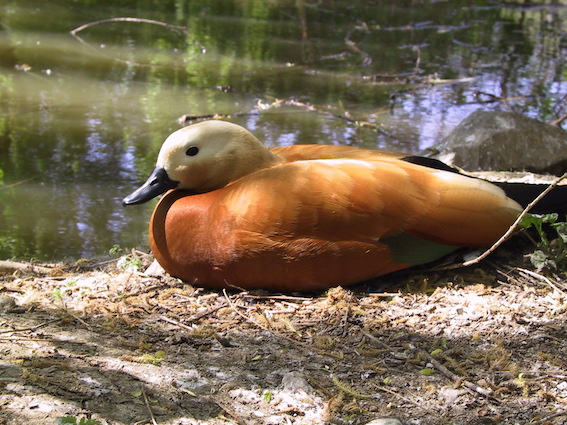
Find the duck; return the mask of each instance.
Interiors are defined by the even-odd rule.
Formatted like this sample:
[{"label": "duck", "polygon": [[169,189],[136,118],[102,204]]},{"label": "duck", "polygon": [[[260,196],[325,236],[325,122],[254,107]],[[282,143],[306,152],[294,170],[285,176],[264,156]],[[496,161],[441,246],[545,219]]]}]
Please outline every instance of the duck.
[{"label": "duck", "polygon": [[218,289],[227,288],[246,290],[260,289],[284,292],[311,292],[358,283],[411,267],[433,262],[460,248],[491,246],[513,223],[523,208],[500,188],[486,181],[464,175],[436,160],[380,150],[340,145],[295,145],[268,149],[248,130],[236,124],[219,120],[209,120],[190,125],[174,132],[165,140],[158,154],[156,168],[144,184],[122,200],[124,206],[141,204],[165,193],[154,208],[149,225],[149,243],[155,258],[167,273],[196,286]]}]

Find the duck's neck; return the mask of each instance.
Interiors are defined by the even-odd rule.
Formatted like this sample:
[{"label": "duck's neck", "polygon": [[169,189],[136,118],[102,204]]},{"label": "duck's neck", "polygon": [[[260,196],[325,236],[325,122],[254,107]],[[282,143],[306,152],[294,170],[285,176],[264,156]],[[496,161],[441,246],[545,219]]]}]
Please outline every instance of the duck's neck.
[{"label": "duck's neck", "polygon": [[241,156],[239,161],[233,161],[232,163],[229,182],[234,181],[260,170],[272,167],[274,165],[282,161],[280,157],[272,152],[259,142],[255,146],[247,151],[246,156]]}]

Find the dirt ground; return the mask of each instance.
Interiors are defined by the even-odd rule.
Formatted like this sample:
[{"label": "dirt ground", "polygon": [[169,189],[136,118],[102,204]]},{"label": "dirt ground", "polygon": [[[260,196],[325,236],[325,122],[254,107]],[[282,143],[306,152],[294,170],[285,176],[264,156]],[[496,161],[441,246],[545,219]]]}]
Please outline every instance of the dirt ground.
[{"label": "dirt ground", "polygon": [[[50,270],[30,266],[19,270],[4,270],[0,287],[0,424],[53,424],[60,417],[98,420],[102,424],[299,424],[365,424],[377,418],[397,418],[401,424],[496,424],[545,425],[567,423],[567,278],[563,275],[536,273],[525,256],[529,248],[513,239],[479,266],[440,272],[410,271],[347,288],[337,288],[316,295],[203,290],[164,275],[155,277],[142,273],[151,262],[151,256],[135,251],[115,261],[46,265]],[[128,270],[134,264],[141,263],[140,271]]]}]

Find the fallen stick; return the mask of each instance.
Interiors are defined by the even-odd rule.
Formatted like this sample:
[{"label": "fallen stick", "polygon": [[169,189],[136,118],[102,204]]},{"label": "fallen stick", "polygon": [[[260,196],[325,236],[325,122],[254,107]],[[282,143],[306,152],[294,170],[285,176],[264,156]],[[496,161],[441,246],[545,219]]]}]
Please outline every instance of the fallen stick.
[{"label": "fallen stick", "polygon": [[461,382],[463,386],[485,397],[489,398],[493,401],[498,402],[498,400],[492,395],[492,391],[479,386],[470,381],[465,380],[458,375],[451,371],[427,352],[423,351],[425,355],[435,368],[442,374],[449,379],[456,382]]},{"label": "fallen stick", "polygon": [[532,208],[552,190],[563,180],[567,177],[567,171],[550,184],[547,188],[525,207],[521,213],[504,234],[489,248],[480,255],[473,259],[465,262],[437,268],[430,269],[430,271],[439,271],[450,270],[463,267],[466,267],[480,263],[484,259],[493,252],[516,232],[517,227],[526,216]]},{"label": "fallen stick", "polygon": [[44,274],[49,274],[56,269],[40,266],[35,265],[31,263],[24,263],[6,260],[0,260],[0,274],[5,273],[13,273],[17,271],[21,271],[37,273]]}]

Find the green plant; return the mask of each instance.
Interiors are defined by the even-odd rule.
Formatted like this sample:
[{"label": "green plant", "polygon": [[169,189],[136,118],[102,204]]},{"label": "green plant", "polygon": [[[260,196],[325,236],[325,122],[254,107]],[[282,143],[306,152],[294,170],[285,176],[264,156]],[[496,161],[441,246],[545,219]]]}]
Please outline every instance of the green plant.
[{"label": "green plant", "polygon": [[[567,271],[567,221],[558,221],[560,216],[556,213],[541,215],[534,215],[528,214],[520,224],[526,229],[533,228],[535,229],[540,240],[538,241],[527,232],[524,233],[537,249],[531,254],[530,259],[532,263],[538,271],[544,268],[551,270]],[[549,239],[546,232],[545,225],[554,230],[558,238]]]},{"label": "green plant", "polygon": [[121,268],[127,271],[136,272],[140,270],[142,266],[142,260],[138,257],[134,255],[130,255],[126,256],[122,256],[117,263],[117,267]]},{"label": "green plant", "polygon": [[58,289],[54,289],[52,292],[52,294],[53,298],[59,301],[63,302],[63,293]]},{"label": "green plant", "polygon": [[97,420],[92,419],[83,417],[78,420],[75,416],[68,416],[64,417],[61,417],[57,419],[56,423],[60,425],[101,425],[101,422]]},{"label": "green plant", "polygon": [[114,244],[108,251],[110,255],[121,255],[125,250],[118,244]]}]

